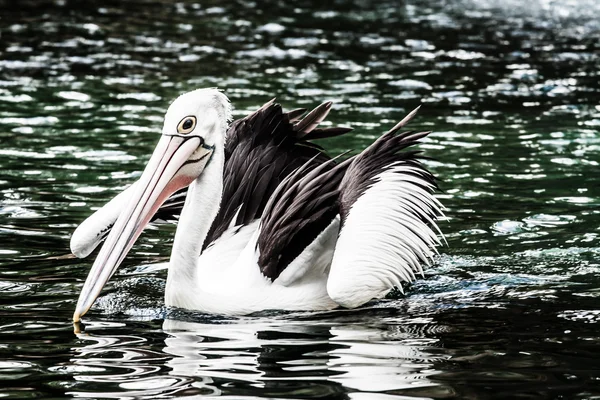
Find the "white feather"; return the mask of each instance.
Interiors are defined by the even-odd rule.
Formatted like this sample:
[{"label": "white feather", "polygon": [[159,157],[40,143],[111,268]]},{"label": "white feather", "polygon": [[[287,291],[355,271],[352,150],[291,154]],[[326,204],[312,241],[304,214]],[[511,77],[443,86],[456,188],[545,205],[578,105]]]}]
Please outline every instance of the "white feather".
[{"label": "white feather", "polygon": [[258,252],[256,244],[259,222],[255,221],[247,226],[230,228],[216,241],[203,252],[197,261],[196,274],[190,279],[180,279],[171,274],[165,294],[166,305],[220,314],[246,314],[261,310],[273,309],[286,310],[324,310],[334,308],[338,305],[328,296],[326,286],[328,269],[330,265],[340,221],[336,218],[284,271],[279,278],[272,282],[261,273],[258,264]]},{"label": "white feather", "polygon": [[423,175],[420,170],[412,166],[396,162],[392,167],[375,177],[375,183],[362,194],[352,206],[340,232],[333,259],[327,285],[328,293],[333,300],[345,307],[357,307],[374,298],[380,297],[395,286],[400,288],[401,281],[411,281],[415,279],[415,273],[422,273],[422,263],[429,264],[436,253],[435,246],[440,243],[435,231],[439,231],[435,223],[434,217],[442,216],[442,206],[424,186],[433,189],[433,185],[414,174]]}]

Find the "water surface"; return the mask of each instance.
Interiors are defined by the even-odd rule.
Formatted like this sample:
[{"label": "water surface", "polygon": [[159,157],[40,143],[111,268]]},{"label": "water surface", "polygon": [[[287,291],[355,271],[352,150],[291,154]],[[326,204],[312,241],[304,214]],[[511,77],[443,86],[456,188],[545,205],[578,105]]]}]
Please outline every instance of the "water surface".
[{"label": "water surface", "polygon": [[[170,1],[88,2],[31,0],[22,2],[0,2],[0,368],[0,395],[12,398],[156,398],[206,396],[351,399],[462,398],[592,399],[600,397],[599,216],[600,94],[600,4],[593,0],[533,1],[423,1],[231,2],[179,3]],[[325,100],[335,101],[330,123],[355,127],[353,134],[323,143],[332,154],[365,147],[418,104],[424,104],[414,127],[434,131],[421,147],[433,160],[426,163],[440,178],[449,221],[440,223],[448,241],[434,267],[405,292],[358,309],[316,313],[268,313],[242,318],[226,318],[164,309],[162,297],[166,271],[154,264],[168,259],[175,226],[162,225],[145,233],[85,320],[85,333],[75,335],[69,321],[91,261],[69,257],[68,242],[72,231],[83,219],[137,178],[154,147],[168,103],[183,91],[210,86],[223,88],[235,106],[234,116],[241,117],[275,96],[287,108],[315,106]]]}]

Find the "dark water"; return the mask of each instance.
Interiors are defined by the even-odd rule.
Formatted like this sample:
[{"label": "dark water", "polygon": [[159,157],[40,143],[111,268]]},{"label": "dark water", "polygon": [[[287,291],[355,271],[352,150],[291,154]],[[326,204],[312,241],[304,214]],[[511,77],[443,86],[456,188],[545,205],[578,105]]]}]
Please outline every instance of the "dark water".
[{"label": "dark water", "polygon": [[[599,182],[600,130],[600,3],[595,0],[421,1],[227,2],[191,3],[164,1],[6,1],[0,1],[0,397],[166,398],[205,395],[239,397],[357,399],[455,398],[468,399],[600,399],[600,241]],[[325,100],[335,101],[331,122],[355,127],[354,135],[325,143],[332,153],[364,147],[418,103],[425,104],[414,126],[435,131],[422,147],[437,160],[427,163],[441,179],[449,221],[440,224],[448,240],[435,267],[401,295],[356,310],[324,313],[267,314],[242,318],[225,318],[164,310],[162,294],[166,272],[151,265],[168,259],[174,227],[166,224],[144,235],[86,320],[85,333],[75,336],[70,321],[76,298],[92,261],[69,258],[69,233],[90,213],[137,178],[155,144],[167,104],[182,91],[216,85],[227,92],[239,117],[275,96],[288,108],[314,106]]]}]

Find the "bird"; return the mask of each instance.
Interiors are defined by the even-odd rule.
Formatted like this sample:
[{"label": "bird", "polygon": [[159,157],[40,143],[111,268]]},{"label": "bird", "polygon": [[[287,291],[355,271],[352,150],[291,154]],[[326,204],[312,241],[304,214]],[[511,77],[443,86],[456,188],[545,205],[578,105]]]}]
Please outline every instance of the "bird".
[{"label": "bird", "polygon": [[383,297],[391,290],[423,274],[423,265],[432,265],[444,236],[436,223],[444,217],[444,207],[436,197],[439,181],[424,165],[422,152],[414,149],[430,132],[400,131],[417,114],[418,107],[362,151],[354,155],[342,154],[332,157],[315,141],[345,134],[352,129],[343,127],[320,128],[332,107],[332,102],[325,102],[306,114],[306,109],[285,110],[273,99],[246,117],[232,122],[231,105],[225,93],[216,88],[201,88],[180,95],[168,107],[158,143],[139,179],[80,224],[71,237],[71,252],[79,258],[86,257],[103,242],[81,290],[73,316],[75,323],[89,310],[144,229],[156,220],[176,220],[177,226],[168,265],[165,292],[165,306],[223,315],[245,315],[264,310],[330,310],[338,307],[353,308]]}]

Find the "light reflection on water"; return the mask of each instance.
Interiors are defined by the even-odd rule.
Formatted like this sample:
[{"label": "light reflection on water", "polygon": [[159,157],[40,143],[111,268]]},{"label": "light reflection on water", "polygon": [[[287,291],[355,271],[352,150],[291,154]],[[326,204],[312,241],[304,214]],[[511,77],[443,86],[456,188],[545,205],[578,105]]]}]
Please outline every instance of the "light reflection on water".
[{"label": "light reflection on water", "polygon": [[[473,1],[350,1],[296,4],[271,0],[266,6],[245,2],[182,2],[137,0],[118,5],[93,1],[82,3],[31,0],[3,5],[0,21],[0,272],[0,394],[10,397],[127,397],[148,398],[203,395],[241,397],[372,399],[409,398],[593,398],[598,392],[598,234],[600,222],[597,167],[600,151],[599,26],[600,3],[593,0]],[[68,257],[68,241],[73,228],[86,216],[136,179],[153,148],[168,102],[184,90],[219,85],[231,99],[239,118],[275,96],[288,108],[314,106],[325,99],[335,101],[330,123],[355,127],[353,134],[325,141],[324,146],[334,154],[350,149],[360,150],[420,102],[423,106],[415,127],[434,131],[421,147],[433,159],[426,163],[441,179],[440,199],[448,208],[449,221],[441,225],[448,241],[435,267],[401,294],[358,310],[316,314],[277,314],[228,319],[165,311],[162,298],[164,273],[175,227],[165,224],[143,236],[92,312],[85,332],[75,337],[68,322],[90,263]]]},{"label": "light reflection on water", "polygon": [[[70,360],[72,364],[68,369],[78,382],[104,383],[114,387],[114,392],[103,391],[102,397],[133,396],[143,398],[178,393],[188,395],[196,394],[233,395],[244,394],[244,388],[254,387],[256,394],[270,395],[277,386],[293,388],[312,387],[312,395],[326,394],[336,387],[341,391],[375,392],[412,389],[439,386],[428,378],[439,372],[433,367],[434,363],[448,358],[435,347],[438,340],[422,337],[406,328],[406,323],[425,326],[430,322],[425,318],[414,320],[387,318],[387,329],[365,327],[361,324],[341,324],[325,320],[317,322],[299,322],[288,318],[260,318],[202,323],[165,319],[162,328],[164,332],[163,346],[159,352],[144,350],[145,337],[129,335],[106,335],[92,333],[103,326],[88,326],[89,333],[78,335],[84,346],[76,348],[76,357]],[[85,390],[68,393],[77,397],[97,397],[99,393]]]}]

